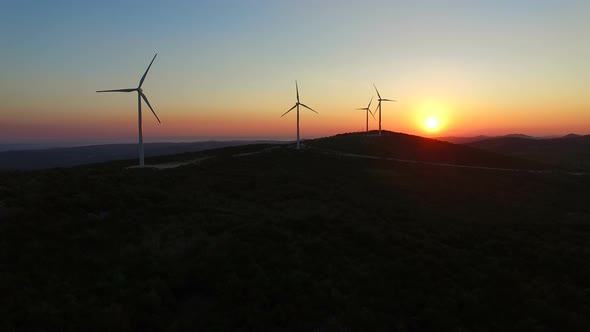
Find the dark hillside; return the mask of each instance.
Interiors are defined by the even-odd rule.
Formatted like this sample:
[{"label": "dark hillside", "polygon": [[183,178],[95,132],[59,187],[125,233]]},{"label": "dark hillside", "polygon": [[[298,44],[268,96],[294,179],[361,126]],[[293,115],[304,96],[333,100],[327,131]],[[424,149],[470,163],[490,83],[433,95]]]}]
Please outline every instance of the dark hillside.
[{"label": "dark hillside", "polygon": [[494,152],[558,166],[579,169],[590,170],[590,135],[583,136],[573,135],[569,135],[561,138],[547,139],[542,140],[522,138],[495,138],[467,144],[469,146]]},{"label": "dark hillside", "polygon": [[[448,137],[436,137],[435,139],[442,141],[449,142],[455,144],[467,144],[485,140],[499,138],[519,138],[540,139],[544,139],[548,137],[536,137],[523,134],[508,134],[501,136],[487,136],[483,135],[467,137],[452,137],[454,136]],[[574,135],[573,133],[569,135]]]},{"label": "dark hillside", "polygon": [[384,131],[382,137],[373,132],[369,135],[362,133],[343,134],[311,141],[308,145],[314,147],[355,154],[395,158],[400,159],[437,163],[517,169],[530,169],[537,170],[550,168],[540,163],[497,154],[469,147],[421,137],[399,133]]},{"label": "dark hillside", "polygon": [[464,137],[434,137],[434,139],[451,143],[456,144],[464,144],[483,140],[491,138],[490,136],[478,135],[480,136]]},{"label": "dark hillside", "polygon": [[[209,156],[200,163],[162,171],[151,169],[124,169],[121,162],[64,169],[0,173],[0,331],[187,331],[268,330],[303,331],[382,330],[413,331],[448,331],[549,330],[586,331],[590,323],[590,240],[590,209],[588,201],[590,178],[554,173],[543,174],[455,168],[326,154],[318,146],[323,145],[340,150],[353,146],[364,152],[364,137],[349,135],[306,143],[314,148],[300,151],[284,147],[235,147],[183,157]],[[346,139],[346,146],[330,142]],[[409,158],[412,152],[397,146]]]}]

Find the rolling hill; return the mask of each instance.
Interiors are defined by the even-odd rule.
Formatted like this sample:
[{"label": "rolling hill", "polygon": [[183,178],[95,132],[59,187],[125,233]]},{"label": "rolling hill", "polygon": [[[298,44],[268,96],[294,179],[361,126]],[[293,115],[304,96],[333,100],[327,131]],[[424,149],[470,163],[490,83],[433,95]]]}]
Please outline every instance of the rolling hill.
[{"label": "rolling hill", "polygon": [[562,138],[546,139],[542,140],[512,137],[495,138],[466,144],[469,146],[515,157],[542,162],[546,164],[557,165],[564,167],[588,170],[590,169],[590,135],[583,136],[573,135],[568,135]]},{"label": "rolling hill", "polygon": [[541,170],[551,168],[538,162],[534,162],[469,147],[407,134],[384,131],[382,136],[377,135],[376,130],[368,134],[360,133],[342,134],[326,138],[313,140],[307,145],[337,152],[390,158],[413,161],[471,166],[491,167],[500,168]]},{"label": "rolling hill", "polygon": [[435,137],[435,139],[455,144],[463,144],[480,141],[483,140],[492,138],[493,137],[482,135],[478,135],[480,136],[460,137],[456,136],[442,137]]},{"label": "rolling hill", "polygon": [[[511,168],[538,164],[462,146],[392,132],[380,137],[349,134],[304,142],[306,148],[299,152],[288,145],[249,145],[153,158],[155,162],[194,160],[192,164],[170,169],[129,169],[135,160],[35,171],[2,171],[0,180],[0,330],[150,331],[225,330],[337,331],[348,330],[436,331],[551,330],[585,331],[590,324],[590,266],[590,208],[587,203],[590,178],[558,172],[540,173],[439,166],[453,161]],[[424,162],[396,161],[413,158]]]},{"label": "rolling hill", "polygon": [[483,135],[468,137],[458,137],[454,136],[446,137],[436,137],[437,141],[438,140],[444,141],[456,144],[466,144],[480,141],[489,139],[502,138],[512,138],[516,137],[519,138],[540,139],[544,139],[544,137],[536,137],[523,134],[508,134],[501,136],[487,136]]}]

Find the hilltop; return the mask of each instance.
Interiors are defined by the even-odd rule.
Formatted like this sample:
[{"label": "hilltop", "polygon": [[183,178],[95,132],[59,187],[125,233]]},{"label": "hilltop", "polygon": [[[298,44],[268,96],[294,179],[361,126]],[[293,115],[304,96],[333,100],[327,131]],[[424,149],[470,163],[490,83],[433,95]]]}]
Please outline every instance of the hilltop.
[{"label": "hilltop", "polygon": [[317,139],[310,142],[309,146],[330,150],[368,156],[392,158],[403,160],[456,165],[489,167],[494,168],[527,169],[538,170],[550,168],[538,162],[533,162],[461,145],[400,133],[384,131],[380,137],[376,131],[372,131],[368,135],[364,133],[358,133],[342,134],[326,138]]},{"label": "hilltop", "polygon": [[[396,330],[400,331],[503,330],[552,330],[585,331],[590,324],[590,306],[586,294],[590,286],[590,242],[589,177],[557,172],[542,173],[507,171],[484,168],[486,161],[507,168],[540,165],[463,146],[389,132],[382,137],[351,134],[306,141],[301,152],[288,145],[253,144],[149,159],[149,163],[194,160],[190,164],[170,169],[128,169],[136,160],[46,170],[0,172],[0,315],[1,330],[135,330],[139,331],[236,330]],[[479,164],[482,168],[462,168],[437,165],[454,161]],[[422,159],[415,163],[396,159]]]}]

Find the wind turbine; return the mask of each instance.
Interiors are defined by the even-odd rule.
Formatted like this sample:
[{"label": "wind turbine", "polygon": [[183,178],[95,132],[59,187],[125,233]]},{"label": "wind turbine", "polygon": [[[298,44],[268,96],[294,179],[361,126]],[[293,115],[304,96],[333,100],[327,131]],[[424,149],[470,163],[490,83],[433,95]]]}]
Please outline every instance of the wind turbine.
[{"label": "wind turbine", "polygon": [[300,103],[297,81],[295,81],[296,85],[296,91],[297,101],[295,105],[283,114],[280,116],[282,117],[291,111],[296,108],[297,110],[297,150],[301,149],[300,148],[300,132],[299,127],[300,129],[299,120],[299,106],[302,106],[308,109],[317,114],[319,114],[318,112],[309,107],[302,103]]},{"label": "wind turbine", "polygon": [[161,122],[157,115],[153,109],[146,96],[143,92],[142,85],[147,75],[149,70],[157,55],[155,54],[147,69],[144,74],[140,79],[139,84],[137,88],[120,89],[112,90],[106,90],[96,91],[97,93],[108,92],[132,92],[136,91],[138,94],[138,121],[139,143],[139,161],[140,167],[144,167],[144,156],[143,139],[142,118],[141,99],[143,99],[150,109],[160,124]]},{"label": "wind turbine", "polygon": [[378,105],[375,111],[379,110],[379,135],[381,135],[381,102],[384,101],[388,101],[395,102],[395,100],[386,99],[382,98],[381,97],[374,83],[373,84],[378,96]]},{"label": "wind turbine", "polygon": [[368,114],[370,113],[375,120],[375,118],[373,114],[370,110],[370,106],[374,97],[372,97],[367,107],[365,108],[358,108],[355,110],[365,110],[366,112],[366,130],[367,134],[369,130],[368,127]]}]

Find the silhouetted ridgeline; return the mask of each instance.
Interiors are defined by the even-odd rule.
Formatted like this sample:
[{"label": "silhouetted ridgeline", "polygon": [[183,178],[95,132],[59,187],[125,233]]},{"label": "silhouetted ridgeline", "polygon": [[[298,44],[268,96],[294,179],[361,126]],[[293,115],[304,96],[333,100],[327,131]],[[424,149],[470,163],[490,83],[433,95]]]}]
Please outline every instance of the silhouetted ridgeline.
[{"label": "silhouetted ridgeline", "polygon": [[449,142],[455,144],[464,144],[483,140],[488,139],[493,137],[481,135],[480,136],[464,137],[435,137],[433,138],[442,141]]},{"label": "silhouetted ridgeline", "polygon": [[[138,144],[116,144],[84,146],[80,147],[58,148],[38,150],[5,151],[0,153],[0,169],[40,169],[56,167],[69,167],[79,165],[96,163],[114,160],[121,160],[137,158]],[[229,146],[244,145],[256,143],[283,143],[274,141],[210,141],[206,142],[168,143],[149,143],[145,144],[145,153],[146,157],[192,152]]]},{"label": "silhouetted ridgeline", "polygon": [[543,139],[550,139],[565,138],[580,137],[581,135],[571,133],[564,136],[559,137],[555,136],[542,136],[538,137],[522,134],[510,134],[499,136],[486,136],[484,135],[468,137],[435,137],[435,139],[452,143],[457,144],[465,144],[472,143],[489,139],[506,138],[516,138]]}]

